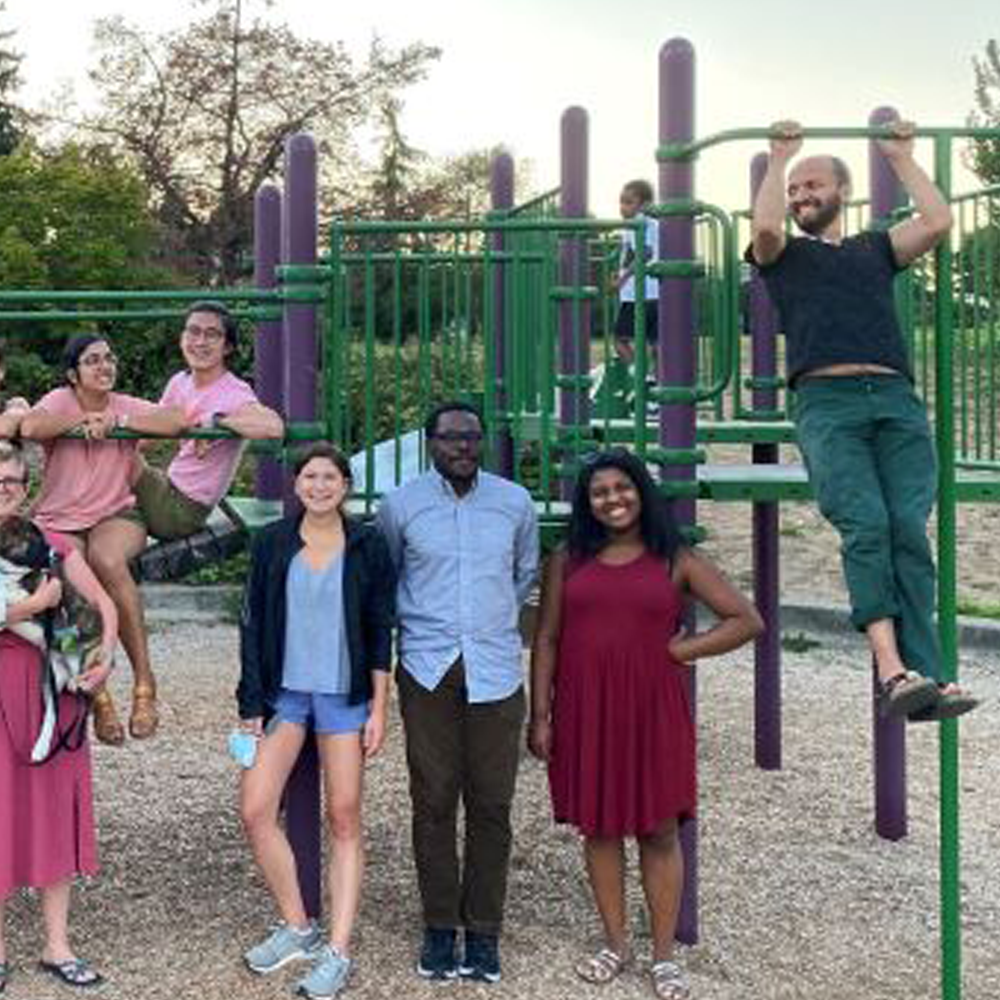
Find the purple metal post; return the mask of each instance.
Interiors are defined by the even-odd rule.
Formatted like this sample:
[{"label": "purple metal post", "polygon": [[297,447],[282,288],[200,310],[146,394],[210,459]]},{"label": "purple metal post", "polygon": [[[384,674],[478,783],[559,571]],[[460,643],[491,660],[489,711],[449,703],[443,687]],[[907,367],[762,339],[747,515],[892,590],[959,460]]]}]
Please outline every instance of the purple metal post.
[{"label": "purple metal post", "polygon": [[[281,194],[274,185],[264,184],[256,193],[254,207],[254,286],[261,290],[272,290],[277,284],[276,266],[281,258]],[[263,404],[279,412],[283,412],[283,342],[281,321],[267,321],[256,323],[254,362],[254,389]],[[275,500],[281,498],[283,477],[280,464],[274,459],[265,457],[258,462],[255,475],[256,495],[259,499]]]},{"label": "purple metal post", "polygon": [[[564,112],[561,121],[561,170],[560,215],[565,218],[582,218],[587,215],[589,175],[589,119],[586,111],[579,107],[571,107]],[[588,375],[590,368],[590,304],[586,299],[560,299],[558,308],[559,330],[559,372],[563,377],[578,378]],[[559,261],[559,281],[562,288],[580,290],[588,284],[586,241],[583,236],[564,237],[560,242]],[[561,426],[574,425],[589,428],[590,411],[588,389],[581,383],[563,387],[559,393],[559,413]],[[565,495],[569,495],[570,483],[563,486]]]},{"label": "purple metal post", "polygon": [[[782,766],[780,613],[779,604],[780,567],[779,546],[779,506],[777,502],[753,503],[753,550],[755,603],[765,622],[765,630],[755,643],[755,764],[763,769],[776,770]],[[752,348],[752,374],[755,379],[772,380],[777,376],[777,317],[761,277],[754,272],[749,285],[748,317]],[[751,161],[750,192],[752,206],[768,165],[768,154],[759,152]],[[777,410],[778,396],[776,388],[754,387],[752,395],[753,409],[772,411]],[[752,448],[753,464],[776,464],[779,460],[779,446],[775,444],[755,444]]]},{"label": "purple metal post", "polygon": [[[878,677],[873,659],[873,724],[875,799],[875,824],[878,835],[889,840],[899,840],[907,835],[908,827],[906,792],[906,745],[905,724],[902,720],[884,719],[880,717],[874,698],[874,692]],[[904,192],[897,177],[874,140],[869,140],[868,156],[871,221],[884,220],[904,202]],[[879,107],[869,115],[869,124],[875,126],[897,119],[899,114],[892,107]]]},{"label": "purple metal post", "polygon": [[[309,739],[292,773],[286,791],[286,815],[288,836],[295,856],[304,902],[310,917],[321,913],[321,827],[319,773],[314,741]],[[314,266],[317,260],[317,160],[314,140],[307,134],[296,134],[286,142],[282,255],[284,264]],[[316,326],[316,308],[314,304],[286,303],[284,313],[284,413],[288,421],[312,421],[317,417],[318,346]],[[292,509],[295,501],[289,478],[285,487],[285,511]]]},{"label": "purple metal post", "polygon": [[[695,378],[695,336],[692,279],[665,278],[660,281],[657,361],[658,383],[674,386],[693,386]],[[687,143],[694,139],[694,49],[688,40],[676,38],[664,43],[659,54],[659,141],[661,145]],[[698,938],[697,857],[697,820],[686,823],[681,832],[685,861],[685,883],[676,936],[680,941],[694,945]],[[660,406],[659,441],[664,447],[690,449],[695,448],[695,408],[693,404],[670,404]],[[694,220],[687,215],[661,221],[659,226],[660,256],[662,260],[690,260],[694,258]],[[659,201],[693,199],[694,175],[693,160],[659,163]],[[679,498],[673,505],[679,523],[693,525],[696,521],[696,501],[692,498]],[[694,481],[696,474],[694,465],[664,467],[661,471],[666,480]],[[693,669],[689,675],[692,712],[696,709],[696,676]]]},{"label": "purple metal post", "polygon": [[[507,352],[508,344],[506,288],[507,284],[508,264],[503,261],[493,261],[493,277],[494,376],[495,380],[494,411],[494,464],[499,474],[512,479],[514,472],[513,444],[509,422],[510,399],[508,389]],[[514,203],[514,161],[510,154],[501,151],[492,159],[490,174],[491,206],[495,212],[512,208]],[[504,233],[497,232],[490,235],[491,246],[494,253],[501,253],[505,248]]]}]

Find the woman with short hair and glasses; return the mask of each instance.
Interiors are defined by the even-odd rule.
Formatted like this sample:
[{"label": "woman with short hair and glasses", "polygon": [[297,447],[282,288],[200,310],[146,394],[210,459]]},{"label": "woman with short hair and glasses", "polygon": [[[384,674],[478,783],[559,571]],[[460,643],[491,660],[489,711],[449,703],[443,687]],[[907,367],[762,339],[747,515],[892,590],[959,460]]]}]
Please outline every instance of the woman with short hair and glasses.
[{"label": "woman with short hair and glasses", "polygon": [[[683,859],[678,837],[679,824],[694,813],[696,804],[695,736],[686,687],[687,666],[695,660],[731,651],[759,634],[764,625],[755,608],[710,561],[684,544],[670,511],[641,460],[625,449],[614,449],[589,458],[576,482],[566,547],[549,557],[543,581],[540,616],[532,651],[529,750],[548,764],[555,821],[576,825],[583,837],[587,873],[605,933],[605,945],[576,964],[576,974],[593,985],[611,982],[630,960],[626,931],[624,837],[636,838],[653,946],[651,977],[654,994],[664,1000],[683,1000],[690,992],[672,951],[683,880]],[[718,621],[705,631],[686,631],[686,605],[694,600],[707,605]]]},{"label": "woman with short hair and glasses", "polygon": [[[151,737],[156,728],[156,684],[150,663],[140,594],[129,570],[129,561],[146,546],[146,530],[136,511],[131,479],[138,438],[110,438],[112,431],[128,430],[142,434],[175,436],[185,428],[184,416],[178,408],[159,405],[115,391],[118,360],[107,337],[89,332],[72,338],[63,352],[62,365],[66,386],[50,391],[21,419],[21,437],[41,441],[46,454],[41,491],[33,506],[33,517],[41,527],[66,534],[85,557],[116,605],[120,622],[120,636],[134,673],[133,709],[129,727],[133,738]],[[100,741],[119,746],[126,737],[109,693],[103,689],[94,700],[94,733]]]},{"label": "woman with short hair and glasses", "polygon": [[[32,764],[32,752],[42,717],[42,690],[39,647],[15,632],[14,626],[41,616],[60,601],[63,589],[58,578],[48,577],[28,596],[4,604],[0,618],[0,993],[4,992],[11,970],[6,954],[3,926],[6,901],[19,887],[39,888],[45,928],[45,942],[39,968],[70,986],[96,986],[102,978],[72,951],[68,935],[68,917],[72,879],[78,875],[94,875],[97,869],[89,745],[84,737],[79,745],[64,746],[42,763]],[[116,638],[117,617],[114,606],[79,553],[64,537],[45,531],[45,540],[56,556],[62,559],[65,578],[98,610],[103,624],[99,650],[92,667],[78,682],[85,692],[103,685],[110,670]],[[27,490],[27,471],[21,451],[7,442],[0,442],[0,531],[22,512]],[[76,710],[75,695],[63,694],[59,706],[60,728],[69,728]]]}]

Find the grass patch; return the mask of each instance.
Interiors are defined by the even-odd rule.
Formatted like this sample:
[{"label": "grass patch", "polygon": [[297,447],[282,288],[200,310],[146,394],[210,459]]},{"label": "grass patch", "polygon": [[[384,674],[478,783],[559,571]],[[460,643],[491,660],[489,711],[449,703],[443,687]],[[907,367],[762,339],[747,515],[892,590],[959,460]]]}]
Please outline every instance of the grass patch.
[{"label": "grass patch", "polygon": [[803,654],[821,646],[821,642],[809,636],[802,632],[794,633],[783,633],[781,639],[780,645],[783,650],[795,654]]},{"label": "grass patch", "polygon": [[968,616],[1000,620],[1000,602],[978,600],[970,598],[959,598],[957,605],[958,614]]}]

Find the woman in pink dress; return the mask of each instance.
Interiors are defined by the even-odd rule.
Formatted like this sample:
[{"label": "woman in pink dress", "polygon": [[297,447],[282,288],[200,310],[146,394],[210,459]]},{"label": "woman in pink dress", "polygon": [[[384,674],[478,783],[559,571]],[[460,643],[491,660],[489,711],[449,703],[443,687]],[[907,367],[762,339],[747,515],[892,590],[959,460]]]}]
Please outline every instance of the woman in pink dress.
[{"label": "woman in pink dress", "polygon": [[[39,648],[11,630],[17,623],[38,617],[61,600],[61,582],[51,577],[26,598],[8,604],[0,626],[0,993],[4,988],[10,973],[3,932],[6,900],[20,887],[40,888],[46,939],[39,967],[69,985],[86,986],[100,982],[101,977],[72,951],[68,936],[68,916],[72,878],[77,875],[92,875],[97,871],[89,747],[84,734],[82,743],[61,748],[42,764],[29,763],[43,716]],[[116,609],[77,550],[63,537],[46,531],[48,544],[64,561],[65,578],[100,612],[103,626],[100,651],[93,667],[79,680],[83,691],[91,692],[105,682],[110,671],[117,630]],[[0,442],[0,524],[21,512],[28,480],[21,452],[6,442]],[[78,713],[74,695],[64,694],[60,700],[60,727],[65,733]]]},{"label": "woman in pink dress", "polygon": [[[688,698],[687,665],[700,658],[731,651],[757,635],[764,625],[754,607],[722,575],[712,563],[683,544],[668,507],[658,493],[644,464],[628,451],[615,449],[588,461],[577,480],[566,548],[551,555],[544,575],[540,619],[532,651],[529,749],[548,764],[555,820],[576,825],[583,836],[586,868],[606,939],[604,947],[580,961],[575,970],[588,983],[610,982],[629,962],[624,893],[624,837],[636,837],[653,941],[651,977],[654,993],[664,1000],[681,1000],[689,995],[687,982],[671,956],[683,881],[683,858],[678,837],[679,822],[694,814],[696,803],[695,735]],[[718,623],[703,632],[684,632],[687,599],[699,599],[714,612]]]}]

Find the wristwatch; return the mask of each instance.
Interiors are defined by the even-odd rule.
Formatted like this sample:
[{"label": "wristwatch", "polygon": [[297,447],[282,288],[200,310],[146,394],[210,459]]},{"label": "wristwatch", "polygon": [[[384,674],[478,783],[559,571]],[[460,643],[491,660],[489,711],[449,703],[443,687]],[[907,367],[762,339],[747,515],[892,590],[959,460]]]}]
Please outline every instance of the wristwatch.
[{"label": "wristwatch", "polygon": [[211,421],[211,427],[214,429],[223,429],[221,421],[226,418],[227,414],[222,412],[216,412],[212,414]]}]

